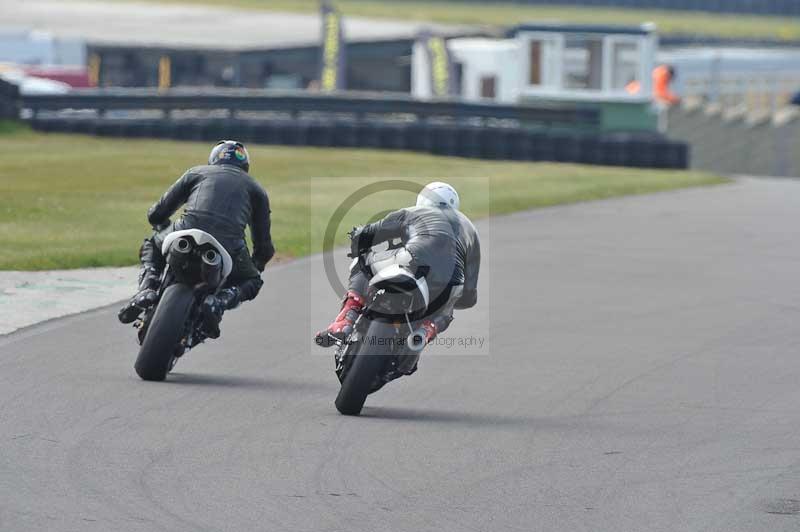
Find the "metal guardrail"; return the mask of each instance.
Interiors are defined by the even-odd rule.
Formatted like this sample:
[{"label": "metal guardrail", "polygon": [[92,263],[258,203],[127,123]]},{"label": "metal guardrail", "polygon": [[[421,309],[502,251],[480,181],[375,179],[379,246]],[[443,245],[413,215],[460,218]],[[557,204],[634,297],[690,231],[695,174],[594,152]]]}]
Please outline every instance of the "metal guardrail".
[{"label": "metal guardrail", "polygon": [[100,116],[109,111],[131,111],[154,110],[162,111],[166,117],[176,111],[227,111],[231,116],[240,112],[269,112],[286,113],[296,118],[304,113],[349,115],[360,121],[376,116],[409,115],[421,121],[437,118],[495,120],[514,120],[524,124],[560,125],[592,129],[600,124],[600,115],[597,109],[514,106],[485,103],[470,103],[447,101],[425,101],[387,94],[353,93],[322,95],[313,93],[293,92],[226,90],[203,91],[174,89],[163,93],[147,89],[102,89],[98,90],[79,90],[59,95],[26,95],[19,98],[22,110],[29,110],[35,119],[42,111],[93,110]]}]

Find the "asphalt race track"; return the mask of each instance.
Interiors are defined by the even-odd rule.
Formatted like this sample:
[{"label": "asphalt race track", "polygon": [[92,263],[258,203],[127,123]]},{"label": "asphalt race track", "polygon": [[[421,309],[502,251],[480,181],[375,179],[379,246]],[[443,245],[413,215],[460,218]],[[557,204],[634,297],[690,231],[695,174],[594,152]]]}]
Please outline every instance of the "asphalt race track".
[{"label": "asphalt race track", "polygon": [[134,332],[115,322],[115,309],[109,308],[37,326],[0,339],[0,531],[632,531],[795,531],[800,529],[800,248],[797,244],[800,181],[763,179],[715,187],[546,209],[497,219],[478,228],[491,237],[492,259],[486,259],[482,311],[459,313],[449,336],[470,335],[491,314],[488,355],[448,356],[441,347],[428,352],[417,375],[392,383],[369,399],[362,418],[343,418],[332,405],[338,388],[328,353],[311,346],[311,332],[334,314],[337,298],[329,291],[310,292],[319,257],[269,269],[262,297],[225,318],[222,339],[190,353],[167,383],[144,383],[133,374]]}]

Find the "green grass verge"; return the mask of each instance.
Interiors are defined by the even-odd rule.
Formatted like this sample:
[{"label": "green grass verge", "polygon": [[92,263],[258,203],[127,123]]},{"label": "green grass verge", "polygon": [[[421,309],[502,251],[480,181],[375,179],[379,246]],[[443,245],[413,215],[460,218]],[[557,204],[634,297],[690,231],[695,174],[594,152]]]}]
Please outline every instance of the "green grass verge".
[{"label": "green grass verge", "polygon": [[[715,14],[711,13],[593,7],[568,7],[551,5],[533,6],[516,4],[512,2],[498,3],[428,1],[412,0],[336,0],[335,4],[345,15],[458,24],[505,26],[528,22],[555,21],[574,23],[625,25],[637,25],[646,21],[655,22],[662,34],[677,33],[743,38],[761,38],[787,40],[800,40],[800,20],[789,17]],[[168,3],[187,3],[217,6],[231,6],[254,9],[295,12],[316,12],[319,8],[319,0],[167,0]],[[163,3],[163,0],[148,0]]]},{"label": "green grass verge", "polygon": [[[155,140],[108,139],[87,136],[26,134],[2,137],[3,154],[0,158],[0,243],[0,269],[31,270],[136,264],[139,243],[149,232],[144,212],[186,168],[204,162],[209,148],[208,144]],[[272,199],[273,235],[282,256],[298,256],[319,250],[320,237],[334,207],[357,187],[384,178],[409,178],[423,183],[435,179],[446,179],[460,189],[464,212],[474,217],[571,202],[718,183],[725,180],[706,173],[630,169],[573,165],[485,161],[388,151],[250,146],[254,173],[267,188]],[[409,193],[381,193],[353,210],[341,225],[337,240],[344,243],[346,230],[376,213],[409,204]]]},{"label": "green grass verge", "polygon": [[5,120],[0,120],[0,137],[13,135],[17,136],[26,134],[30,134],[32,130],[25,124],[17,121]]}]

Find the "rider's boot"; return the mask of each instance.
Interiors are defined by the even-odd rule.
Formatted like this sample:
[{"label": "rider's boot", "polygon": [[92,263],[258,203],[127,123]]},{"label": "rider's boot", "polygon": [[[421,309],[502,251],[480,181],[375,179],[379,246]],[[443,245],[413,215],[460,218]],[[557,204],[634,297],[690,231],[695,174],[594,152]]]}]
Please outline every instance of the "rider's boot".
[{"label": "rider's boot", "polygon": [[425,345],[426,345],[433,341],[438,333],[438,328],[436,324],[432,321],[427,319],[422,322],[421,327],[425,332]]},{"label": "rider's boot", "polygon": [[329,347],[342,340],[353,331],[353,325],[363,309],[363,297],[355,291],[349,290],[346,296],[340,312],[337,316],[333,323],[330,324],[326,330],[318,332],[315,337],[316,344],[322,347]]},{"label": "rider's boot", "polygon": [[203,332],[210,338],[215,339],[220,336],[219,324],[225,311],[235,309],[240,303],[240,295],[238,287],[233,287],[222,290],[216,294],[212,294],[206,297],[203,303]]},{"label": "rider's boot", "polygon": [[119,311],[118,316],[119,321],[124,324],[131,323],[138,319],[142,312],[152,307],[158,301],[157,289],[159,285],[161,275],[158,270],[150,266],[144,266],[140,273],[139,280],[139,290],[123,308]]}]

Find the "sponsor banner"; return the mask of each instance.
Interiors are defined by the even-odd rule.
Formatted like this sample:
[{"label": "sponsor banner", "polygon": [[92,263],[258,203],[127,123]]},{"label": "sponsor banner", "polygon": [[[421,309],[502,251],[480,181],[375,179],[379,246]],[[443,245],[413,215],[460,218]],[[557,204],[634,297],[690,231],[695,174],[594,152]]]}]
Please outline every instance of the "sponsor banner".
[{"label": "sponsor banner", "polygon": [[101,79],[101,56],[96,53],[92,53],[89,58],[87,70],[88,78],[88,85],[91,87],[99,87]]},{"label": "sponsor banner", "polygon": [[326,92],[346,89],[346,45],[343,32],[343,20],[341,15],[328,1],[324,0],[321,4],[322,32],[321,54],[320,89]]},{"label": "sponsor banner", "polygon": [[428,32],[424,32],[419,35],[418,39],[424,46],[427,55],[430,72],[431,88],[431,93],[433,97],[449,97],[455,93],[455,71],[451,56],[447,47],[445,38]]},{"label": "sponsor banner", "polygon": [[171,61],[170,57],[165,55],[159,59],[158,68],[158,89],[162,91],[170,88],[172,83],[171,78]]}]

